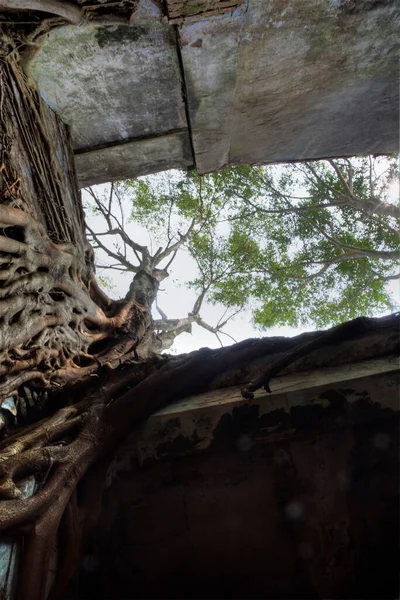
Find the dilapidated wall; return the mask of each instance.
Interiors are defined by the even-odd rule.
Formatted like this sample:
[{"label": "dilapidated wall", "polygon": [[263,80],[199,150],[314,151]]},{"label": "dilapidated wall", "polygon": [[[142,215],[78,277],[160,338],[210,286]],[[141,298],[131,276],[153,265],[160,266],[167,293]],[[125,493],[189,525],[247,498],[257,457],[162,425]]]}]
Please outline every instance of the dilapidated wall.
[{"label": "dilapidated wall", "polygon": [[272,396],[258,396],[251,406],[240,401],[234,389],[217,391],[208,404],[204,399],[183,401],[151,417],[147,425],[126,442],[108,471],[113,484],[104,496],[100,523],[86,550],[79,580],[79,598],[379,598],[398,598],[398,501],[399,481],[398,448],[398,366],[392,361],[370,361],[361,368],[347,367],[331,370],[303,374],[297,381],[282,377]]}]

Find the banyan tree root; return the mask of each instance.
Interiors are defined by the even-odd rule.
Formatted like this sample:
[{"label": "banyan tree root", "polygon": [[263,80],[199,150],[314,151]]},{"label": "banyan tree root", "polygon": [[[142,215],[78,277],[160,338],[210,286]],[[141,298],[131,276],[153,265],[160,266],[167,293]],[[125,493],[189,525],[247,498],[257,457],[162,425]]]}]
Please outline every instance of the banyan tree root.
[{"label": "banyan tree root", "polygon": [[104,292],[100,290],[95,282],[91,265],[82,261],[72,244],[56,244],[51,242],[43,226],[22,210],[2,205],[0,209],[0,400],[13,394],[21,384],[37,379],[43,387],[59,384],[96,371],[101,363],[119,360],[138,346],[151,322],[149,307],[140,306],[135,300],[135,284],[123,302],[106,301]]}]

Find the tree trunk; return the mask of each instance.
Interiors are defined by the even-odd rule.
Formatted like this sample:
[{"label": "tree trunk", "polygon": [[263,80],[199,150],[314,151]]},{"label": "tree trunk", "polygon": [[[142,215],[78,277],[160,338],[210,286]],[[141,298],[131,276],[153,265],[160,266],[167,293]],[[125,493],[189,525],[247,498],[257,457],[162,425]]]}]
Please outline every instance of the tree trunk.
[{"label": "tree trunk", "polygon": [[[84,216],[77,186],[68,129],[44,103],[32,82],[28,82],[18,64],[18,57],[12,40],[4,37],[0,65],[1,96],[0,101],[1,162],[0,167],[0,402],[12,398],[17,406],[19,422],[29,418],[28,409],[37,417],[42,413],[43,389],[66,389],[74,382],[82,399],[94,388],[104,372],[132,359],[148,357],[152,334],[151,306],[159,285],[157,278],[143,270],[136,274],[125,299],[114,303],[100,290],[95,280],[92,249],[85,238]],[[29,524],[30,532],[25,541],[19,598],[43,598],[50,555],[59,524],[76,484],[98,455],[105,454],[97,448],[106,424],[101,419],[105,409],[105,397],[100,401],[84,400],[72,408],[66,408],[33,429],[22,430],[15,444],[9,436],[3,441],[0,459],[0,530],[11,532]],[[35,475],[37,491],[25,504],[15,483],[31,474]],[[126,385],[125,377],[119,382],[109,387],[113,394]],[[72,403],[71,394],[66,391],[60,403]],[[37,406],[29,405],[33,398]]]},{"label": "tree trunk", "polygon": [[83,213],[77,188],[68,130],[44,103],[35,89],[28,84],[15,59],[8,58],[1,61],[2,98],[0,120],[2,141],[0,232],[0,400],[13,395],[21,384],[34,380],[50,387],[97,371],[99,364],[122,359],[133,351],[143,357],[147,356],[151,333],[151,305],[158,287],[158,281],[149,273],[142,271],[137,274],[125,299],[119,302],[111,302],[98,287],[94,278],[93,251],[85,238]]}]

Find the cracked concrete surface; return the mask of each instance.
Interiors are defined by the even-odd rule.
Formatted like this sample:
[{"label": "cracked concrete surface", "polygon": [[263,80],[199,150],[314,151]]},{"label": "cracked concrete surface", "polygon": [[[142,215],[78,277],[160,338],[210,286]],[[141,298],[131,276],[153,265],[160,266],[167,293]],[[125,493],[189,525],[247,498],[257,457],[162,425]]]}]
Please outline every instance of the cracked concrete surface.
[{"label": "cracked concrete surface", "polygon": [[397,56],[400,9],[394,0],[309,0],[302,2],[291,0],[246,0],[220,14],[191,15],[173,24],[163,17],[153,0],[140,0],[134,26],[93,27],[66,27],[55,30],[35,58],[32,71],[47,102],[71,127],[79,182],[83,185],[130,177],[166,169],[196,167],[199,173],[214,171],[230,164],[258,164],[372,153],[390,153],[398,150],[398,79]]}]

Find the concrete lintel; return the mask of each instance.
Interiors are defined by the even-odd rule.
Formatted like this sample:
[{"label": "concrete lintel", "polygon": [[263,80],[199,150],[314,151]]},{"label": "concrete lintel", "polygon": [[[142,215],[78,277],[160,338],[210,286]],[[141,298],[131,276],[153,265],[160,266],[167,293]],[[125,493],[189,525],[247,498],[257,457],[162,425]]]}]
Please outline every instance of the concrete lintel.
[{"label": "concrete lintel", "polygon": [[123,179],[137,177],[144,174],[148,174],[176,168],[189,168],[193,166],[193,160],[189,137],[186,129],[165,135],[148,139],[135,140],[75,155],[75,161],[78,178],[78,183],[81,188],[96,184]]},{"label": "concrete lintel", "polygon": [[[400,369],[399,359],[397,357],[376,359],[329,368],[321,368],[314,371],[290,374],[272,379],[270,385],[272,393],[267,395],[262,389],[255,393],[255,401],[262,399],[267,399],[268,407],[273,405],[275,397],[281,397],[283,393],[288,397],[292,395],[299,399],[299,392],[339,382],[345,382],[382,373],[389,373]],[[244,402],[239,386],[216,390],[189,397],[169,405],[154,414],[151,418],[174,415],[220,405],[232,405]],[[296,399],[292,402],[289,398],[289,405],[296,405]]]},{"label": "concrete lintel", "polygon": [[[231,164],[266,164],[358,155],[395,153],[399,148],[398,34],[400,23],[400,10],[395,0],[349,2],[345,0],[229,0],[193,3],[169,0],[166,5],[174,16],[181,12],[178,26],[168,25],[154,0],[139,0],[133,25],[101,27],[91,25],[58,28],[51,32],[32,62],[32,73],[46,102],[70,126],[74,150],[78,153],[94,147],[104,147],[130,140],[164,136],[169,132],[188,128],[194,152],[194,162],[200,174],[216,171]],[[113,150],[102,156],[111,160],[110,170],[119,178],[148,174],[162,169],[187,167],[186,154],[168,161],[153,147],[153,160],[141,161],[135,154],[133,171],[130,163],[122,161],[125,168],[116,168]],[[107,179],[85,159],[77,159],[78,175],[83,182],[99,183]]]}]

